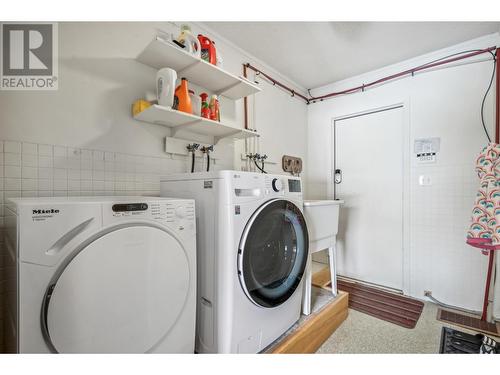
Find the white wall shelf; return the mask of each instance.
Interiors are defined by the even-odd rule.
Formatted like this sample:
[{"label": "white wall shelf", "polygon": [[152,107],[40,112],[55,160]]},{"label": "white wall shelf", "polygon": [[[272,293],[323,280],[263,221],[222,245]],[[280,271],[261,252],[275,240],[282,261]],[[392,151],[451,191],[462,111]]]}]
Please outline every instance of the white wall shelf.
[{"label": "white wall shelf", "polygon": [[178,78],[185,77],[191,82],[217,94],[222,95],[233,100],[239,99],[256,93],[262,91],[259,87],[243,77],[236,76],[185,51],[171,43],[158,36],[138,55],[137,60],[142,63],[157,69],[168,67],[177,71]]},{"label": "white wall shelf", "polygon": [[225,138],[242,139],[259,136],[259,134],[249,130],[237,128],[218,122],[158,105],[153,105],[138,114],[133,118],[139,121],[166,126],[172,129],[171,137],[175,137],[178,131],[185,130],[190,132],[214,137],[214,143],[216,143],[221,139]]}]

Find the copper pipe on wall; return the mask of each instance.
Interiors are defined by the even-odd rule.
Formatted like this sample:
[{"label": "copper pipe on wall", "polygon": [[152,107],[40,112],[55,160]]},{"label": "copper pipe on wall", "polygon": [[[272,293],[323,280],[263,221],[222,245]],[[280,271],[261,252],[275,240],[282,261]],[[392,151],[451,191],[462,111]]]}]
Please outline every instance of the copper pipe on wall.
[{"label": "copper pipe on wall", "polygon": [[[244,98],[244,128],[247,129],[248,129],[248,100],[246,96]],[[244,78],[247,78],[247,67],[244,63],[243,65],[243,74]]]},{"label": "copper pipe on wall", "polygon": [[309,104],[309,99],[303,95],[297,92],[291,88],[273,78],[272,77],[253,66],[249,63],[245,64],[244,65],[244,69],[248,68],[252,70],[258,74],[263,76],[270,81],[271,81],[272,84],[280,87],[291,94],[292,97],[296,96],[302,99],[307,103],[305,104]]}]

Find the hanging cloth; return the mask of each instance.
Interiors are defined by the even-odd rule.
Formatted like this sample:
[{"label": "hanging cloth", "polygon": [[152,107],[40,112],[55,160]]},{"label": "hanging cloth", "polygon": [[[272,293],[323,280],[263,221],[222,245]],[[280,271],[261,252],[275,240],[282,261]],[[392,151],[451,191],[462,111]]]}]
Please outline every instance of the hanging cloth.
[{"label": "hanging cloth", "polygon": [[500,144],[493,143],[489,143],[482,151],[478,157],[476,163],[476,170],[480,180],[480,184],[472,214],[472,223],[467,234],[467,243],[472,246],[482,249],[484,254],[488,254],[489,250],[500,250]]}]

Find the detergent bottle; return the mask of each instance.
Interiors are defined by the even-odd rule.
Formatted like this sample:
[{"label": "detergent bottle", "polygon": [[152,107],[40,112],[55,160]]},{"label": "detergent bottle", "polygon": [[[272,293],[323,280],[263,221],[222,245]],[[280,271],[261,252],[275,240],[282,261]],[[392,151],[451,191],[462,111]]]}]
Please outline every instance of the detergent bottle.
[{"label": "detergent bottle", "polygon": [[180,44],[184,45],[184,49],[189,53],[193,54],[197,57],[200,57],[200,50],[201,50],[199,41],[192,33],[189,25],[183,24],[181,27],[181,32],[177,40]]},{"label": "detergent bottle", "polygon": [[201,58],[201,59],[214,65],[216,65],[216,51],[214,42],[212,41],[207,37],[201,34],[198,34],[198,39],[200,44]]},{"label": "detergent bottle", "polygon": [[211,42],[210,39],[201,34],[198,34],[198,39],[200,43],[200,47],[201,59],[207,62],[210,62],[210,55],[209,57],[210,51],[210,46]]},{"label": "detergent bottle", "polygon": [[180,111],[192,114],[192,106],[191,99],[189,93],[188,87],[188,83],[187,79],[183,77],[181,80],[181,84],[176,88],[175,93],[175,99],[176,109]]}]

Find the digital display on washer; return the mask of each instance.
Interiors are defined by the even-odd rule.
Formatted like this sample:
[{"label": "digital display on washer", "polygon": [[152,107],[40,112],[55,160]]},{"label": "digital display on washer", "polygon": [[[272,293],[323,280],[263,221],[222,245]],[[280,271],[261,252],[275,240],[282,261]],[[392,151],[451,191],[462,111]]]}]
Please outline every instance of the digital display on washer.
[{"label": "digital display on washer", "polygon": [[300,180],[294,180],[290,179],[289,178],[288,183],[289,192],[301,192],[301,185]]},{"label": "digital display on washer", "polygon": [[125,204],[114,204],[112,207],[113,212],[121,212],[140,211],[144,211],[148,209],[148,205],[145,203],[129,203]]}]

